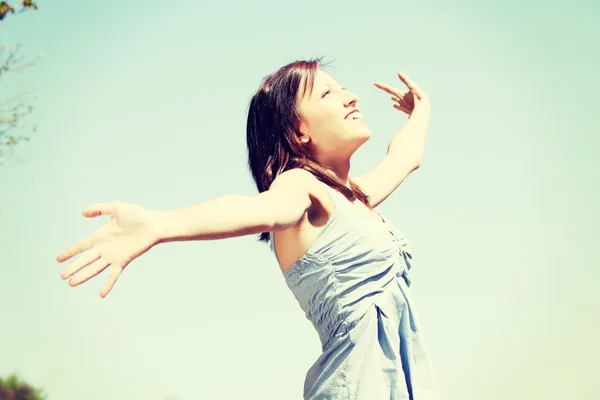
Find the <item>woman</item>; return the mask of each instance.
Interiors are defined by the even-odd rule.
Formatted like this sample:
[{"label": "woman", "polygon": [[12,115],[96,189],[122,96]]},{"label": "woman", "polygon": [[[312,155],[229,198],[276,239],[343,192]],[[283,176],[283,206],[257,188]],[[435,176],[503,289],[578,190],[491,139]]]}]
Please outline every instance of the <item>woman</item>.
[{"label": "woman", "polygon": [[59,263],[87,250],[62,273],[62,279],[70,278],[70,286],[79,285],[108,268],[108,280],[100,294],[103,298],[109,293],[123,269],[132,261],[158,243],[185,240],[211,240],[259,233],[261,240],[269,242],[287,283],[320,336],[323,353],[307,373],[304,390],[305,399],[437,399],[437,384],[409,293],[407,272],[410,267],[410,247],[402,234],[373,209],[390,195],[410,173],[420,166],[430,109],[426,96],[405,74],[397,74],[410,90],[402,91],[380,83],[374,85],[391,94],[394,107],[409,115],[409,121],[390,142],[387,155],[371,172],[349,179],[350,157],[372,135],[360,113],[357,96],[346,90],[320,67],[320,60],[291,62],[266,78],[250,102],[247,130],[249,164],[260,194],[253,196],[224,196],[187,208],[165,211],[147,210],[136,205],[117,202],[93,205],[82,212],[87,218],[110,214],[111,220],[96,232],[56,257]]}]

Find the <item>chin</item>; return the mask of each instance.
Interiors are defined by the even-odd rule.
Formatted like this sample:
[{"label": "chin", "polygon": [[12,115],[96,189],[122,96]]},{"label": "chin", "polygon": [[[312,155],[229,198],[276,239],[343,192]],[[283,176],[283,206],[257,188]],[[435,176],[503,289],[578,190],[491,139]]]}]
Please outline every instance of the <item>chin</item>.
[{"label": "chin", "polygon": [[360,131],[357,136],[358,136],[364,139],[364,141],[367,141],[372,135],[372,131],[367,127],[366,127]]},{"label": "chin", "polygon": [[358,134],[355,137],[354,144],[355,142],[355,151],[371,138],[372,134],[372,132],[368,129],[364,129],[366,130],[363,130]]}]

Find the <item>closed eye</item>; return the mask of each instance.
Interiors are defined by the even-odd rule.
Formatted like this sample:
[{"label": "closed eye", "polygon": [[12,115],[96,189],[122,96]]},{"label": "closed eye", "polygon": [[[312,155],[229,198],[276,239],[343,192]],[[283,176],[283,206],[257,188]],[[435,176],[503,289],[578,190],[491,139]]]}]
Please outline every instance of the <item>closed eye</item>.
[{"label": "closed eye", "polygon": [[321,96],[321,98],[323,98],[327,96],[327,95],[331,93],[331,90],[329,89],[324,92],[323,93]]}]

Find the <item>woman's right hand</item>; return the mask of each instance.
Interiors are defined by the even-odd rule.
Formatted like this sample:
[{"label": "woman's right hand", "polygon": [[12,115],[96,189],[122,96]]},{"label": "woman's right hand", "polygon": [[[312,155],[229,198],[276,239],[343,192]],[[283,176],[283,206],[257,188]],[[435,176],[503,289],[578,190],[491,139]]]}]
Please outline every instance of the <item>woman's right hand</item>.
[{"label": "woman's right hand", "polygon": [[90,218],[106,215],[110,215],[112,219],[90,236],[83,239],[75,245],[59,254],[56,260],[60,263],[68,260],[80,253],[84,253],[62,272],[61,277],[66,279],[81,271],[78,275],[69,280],[70,286],[76,286],[99,274],[109,267],[108,280],[99,295],[103,298],[110,292],[121,273],[129,263],[146,252],[161,239],[157,229],[158,211],[145,209],[137,205],[120,202],[98,203],[82,211],[83,216]]}]

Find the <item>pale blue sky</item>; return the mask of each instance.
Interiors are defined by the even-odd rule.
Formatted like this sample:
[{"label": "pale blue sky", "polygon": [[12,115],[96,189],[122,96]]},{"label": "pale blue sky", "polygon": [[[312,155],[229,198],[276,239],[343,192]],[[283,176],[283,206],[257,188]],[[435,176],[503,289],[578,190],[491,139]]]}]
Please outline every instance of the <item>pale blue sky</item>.
[{"label": "pale blue sky", "polygon": [[321,352],[317,335],[289,291],[268,248],[251,236],[214,242],[171,243],[158,246],[130,265],[107,300],[98,298],[104,277],[72,290],[59,276],[64,267],[53,260],[60,251],[97,229],[105,220],[86,220],[79,212],[94,202],[120,200],[158,209],[184,207],[224,194],[255,194],[255,188],[246,167],[245,124],[248,100],[264,76],[292,60],[324,55],[335,78],[360,96],[361,108],[375,135],[356,155],[352,170],[357,174],[375,165],[385,152],[389,139],[407,120],[391,107],[389,96],[371,86],[374,80],[400,85],[395,72],[404,70],[432,99],[432,115],[423,164],[380,208],[408,237],[415,249],[412,289],[445,399],[588,399],[597,397],[600,323],[599,268],[600,177],[598,121],[600,6],[592,1],[475,2],[331,1],[172,2],[156,1],[39,1],[40,11],[8,17],[0,24],[0,42],[23,42],[25,55],[46,54],[38,67],[9,79],[35,85],[38,99],[32,120],[40,125],[33,141],[17,149],[24,161],[0,166],[0,345],[0,376],[14,371],[48,391],[51,400],[162,399],[300,399],[305,373]]}]

